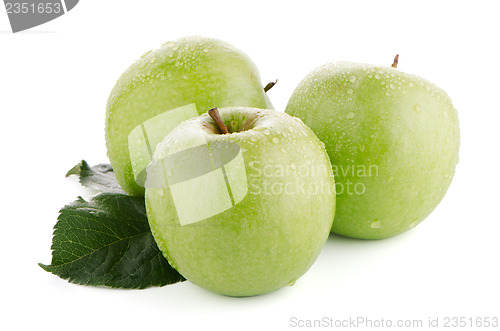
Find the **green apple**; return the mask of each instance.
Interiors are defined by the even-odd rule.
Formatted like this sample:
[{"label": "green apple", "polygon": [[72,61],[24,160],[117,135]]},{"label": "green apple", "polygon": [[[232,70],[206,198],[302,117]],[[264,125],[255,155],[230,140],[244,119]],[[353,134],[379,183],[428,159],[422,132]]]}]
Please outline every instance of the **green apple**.
[{"label": "green apple", "polygon": [[380,239],[394,236],[414,227],[431,213],[444,196],[451,182],[458,159],[459,143],[459,123],[457,114],[448,95],[435,85],[418,76],[401,72],[397,68],[342,62],[322,66],[310,73],[299,85],[293,93],[288,103],[286,112],[303,120],[325,144],[332,164],[336,182],[337,200],[336,218],[332,230],[335,234],[364,239]]},{"label": "green apple", "polygon": [[[172,266],[191,282],[215,292],[231,296],[250,296],[266,293],[294,283],[314,262],[329,235],[335,211],[335,187],[331,165],[323,145],[311,130],[298,119],[281,112],[244,107],[220,108],[219,124],[206,114],[184,122],[171,131],[157,147],[147,173],[146,190],[146,203],[149,223],[157,244]],[[222,134],[224,126],[228,133]]]},{"label": "green apple", "polygon": [[[112,91],[107,104],[106,121],[106,142],[108,155],[119,183],[126,192],[132,195],[144,195],[143,183],[137,180],[140,175],[145,173],[144,169],[148,162],[143,159],[136,160],[138,164],[131,164],[131,152],[129,148],[129,136],[133,129],[150,119],[161,124],[155,117],[166,113],[174,109],[178,110],[168,122],[174,126],[164,127],[164,132],[156,132],[157,137],[162,138],[181,121],[206,112],[212,107],[237,106],[247,106],[263,108],[272,108],[262,86],[257,68],[244,53],[227,43],[218,40],[200,37],[189,37],[165,43],[160,49],[146,53],[122,74]],[[153,153],[155,146],[150,146]],[[191,107],[180,108],[187,105]]]}]

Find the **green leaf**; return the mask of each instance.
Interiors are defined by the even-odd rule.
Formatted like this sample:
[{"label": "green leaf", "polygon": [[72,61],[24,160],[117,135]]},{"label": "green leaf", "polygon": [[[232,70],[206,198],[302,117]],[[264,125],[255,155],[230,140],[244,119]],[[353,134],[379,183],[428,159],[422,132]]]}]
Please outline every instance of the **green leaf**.
[{"label": "green leaf", "polygon": [[185,280],[177,271],[170,266],[158,248],[151,233],[147,219],[144,198],[132,197],[124,194],[108,193],[102,193],[86,201],[80,197],[75,202],[62,208],[54,229],[52,248],[52,260],[51,265],[39,264],[43,269],[71,282],[86,285],[103,285],[111,287],[128,288],[144,288],[152,286],[163,286]]},{"label": "green leaf", "polygon": [[117,181],[112,168],[110,164],[99,164],[91,168],[85,160],[83,160],[67,172],[66,177],[73,175],[78,175],[80,183],[84,186],[94,188],[100,190],[101,192],[118,193],[125,193],[121,188]]}]

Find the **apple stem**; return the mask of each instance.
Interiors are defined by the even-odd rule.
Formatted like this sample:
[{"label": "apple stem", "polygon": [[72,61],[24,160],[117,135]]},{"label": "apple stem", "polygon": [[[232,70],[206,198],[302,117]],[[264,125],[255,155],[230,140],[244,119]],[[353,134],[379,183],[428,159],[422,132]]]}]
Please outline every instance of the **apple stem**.
[{"label": "apple stem", "polygon": [[275,86],[278,80],[277,78],[274,82],[269,82],[264,88],[264,92],[267,93],[273,86],[274,88],[274,84]]},{"label": "apple stem", "polygon": [[213,108],[208,111],[209,116],[215,121],[218,127],[219,131],[223,133],[224,134],[228,134],[229,132],[226,126],[223,122],[220,116],[219,112],[217,108]]},{"label": "apple stem", "polygon": [[392,67],[393,68],[397,68],[399,59],[399,54],[396,54],[396,55],[393,62]]}]

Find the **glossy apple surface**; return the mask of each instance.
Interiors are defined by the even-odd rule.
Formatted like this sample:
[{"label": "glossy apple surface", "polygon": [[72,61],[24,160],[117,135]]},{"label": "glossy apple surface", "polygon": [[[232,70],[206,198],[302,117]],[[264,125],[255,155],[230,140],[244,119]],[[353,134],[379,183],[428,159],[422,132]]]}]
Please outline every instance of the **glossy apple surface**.
[{"label": "glossy apple surface", "polygon": [[[158,245],[171,264],[188,280],[211,291],[231,296],[250,296],[266,293],[294,283],[314,262],[329,235],[335,211],[334,181],[330,162],[323,146],[312,131],[299,120],[281,112],[242,107],[220,109],[220,114],[230,133],[220,135],[213,119],[206,115],[185,121],[173,130],[158,146],[148,170],[148,180],[146,184],[146,203],[150,227]],[[167,179],[161,186],[161,172],[154,173],[157,164],[169,164],[163,170]],[[208,145],[210,157],[204,154]]]},{"label": "glossy apple surface", "polygon": [[[197,111],[195,115],[202,114],[214,107],[237,106],[248,106],[262,108],[272,108],[263,90],[257,68],[245,54],[231,45],[219,40],[200,37],[189,37],[166,43],[159,49],[146,53],[122,74],[112,91],[108,100],[106,116],[106,142],[108,155],[119,183],[126,192],[132,195],[144,195],[144,188],[136,183],[136,179],[132,168],[128,140],[131,131],[145,121],[165,112],[194,103]],[[189,117],[193,114],[185,114],[184,118]]]},{"label": "glossy apple surface", "polygon": [[448,95],[440,88],[426,80],[414,75],[404,73],[395,68],[342,62],[319,67],[309,74],[294,91],[287,106],[286,112],[303,120],[325,144],[334,170],[337,193],[337,209],[332,231],[344,236],[366,239],[378,239],[391,237],[411,229],[428,216],[443,198],[451,182],[458,161],[459,141],[459,123],[457,114]]}]

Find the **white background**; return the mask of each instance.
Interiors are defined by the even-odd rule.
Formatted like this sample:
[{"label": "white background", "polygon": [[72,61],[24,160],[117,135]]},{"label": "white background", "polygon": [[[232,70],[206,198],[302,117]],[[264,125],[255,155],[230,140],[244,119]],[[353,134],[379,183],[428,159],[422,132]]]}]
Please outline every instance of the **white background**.
[{"label": "white background", "polygon": [[[1,215],[1,296],[0,324],[10,326],[9,330],[48,328],[55,330],[102,330],[106,329],[179,330],[194,329],[271,330],[292,329],[289,319],[319,319],[327,317],[339,320],[361,317],[377,320],[422,319],[427,326],[428,318],[463,317],[500,317],[500,229],[498,175],[500,132],[499,2],[495,1],[235,1],[163,1],[83,0],[65,16],[22,33],[11,34],[6,13],[0,12],[0,69]],[[107,161],[104,138],[105,105],[110,91],[120,74],[145,51],[157,48],[166,41],[193,34],[214,37],[228,41],[247,53],[259,67],[263,83],[279,78],[279,83],[269,92],[276,109],[283,111],[294,88],[309,71],[324,63],[345,60],[390,65],[395,54],[400,53],[399,69],[425,77],[447,91],[459,113],[461,132],[460,162],[453,182],[445,198],[432,215],[415,229],[392,239],[380,241],[361,241],[331,236],[316,263],[295,285],[267,295],[249,298],[230,298],[214,294],[189,283],[144,290],[118,290],[73,285],[37,267],[38,262],[49,263],[52,232],[60,207],[79,196],[93,193],[79,187],[75,180],[64,179],[64,173],[83,158],[93,164]]]}]

